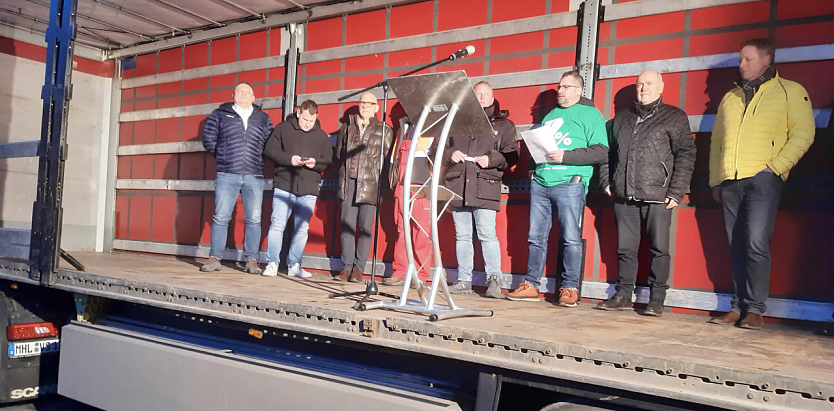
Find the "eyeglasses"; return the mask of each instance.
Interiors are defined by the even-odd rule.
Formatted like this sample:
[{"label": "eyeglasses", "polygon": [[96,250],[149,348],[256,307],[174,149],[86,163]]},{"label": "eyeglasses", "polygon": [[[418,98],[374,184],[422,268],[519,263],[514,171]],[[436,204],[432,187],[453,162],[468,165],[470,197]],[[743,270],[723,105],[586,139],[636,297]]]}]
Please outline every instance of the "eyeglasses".
[{"label": "eyeglasses", "polygon": [[571,85],[558,85],[554,88],[557,90],[564,89],[576,88],[578,89],[582,87]]},{"label": "eyeglasses", "polygon": [[370,107],[375,106],[378,104],[375,102],[370,102],[360,101],[359,104],[360,107]]}]

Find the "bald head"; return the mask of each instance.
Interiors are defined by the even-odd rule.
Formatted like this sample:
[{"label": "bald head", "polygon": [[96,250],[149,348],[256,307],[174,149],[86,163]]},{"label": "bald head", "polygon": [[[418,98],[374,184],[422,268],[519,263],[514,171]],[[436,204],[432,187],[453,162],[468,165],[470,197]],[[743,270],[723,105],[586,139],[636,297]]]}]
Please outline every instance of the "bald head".
[{"label": "bald head", "polygon": [[649,70],[643,72],[639,75],[636,83],[637,99],[641,104],[649,104],[654,102],[660,97],[664,87],[661,74],[655,71]]},{"label": "bald head", "polygon": [[365,92],[360,96],[359,103],[359,115],[363,123],[367,123],[372,116],[375,116],[379,109],[379,105],[377,103],[377,99],[373,93],[369,92]]}]

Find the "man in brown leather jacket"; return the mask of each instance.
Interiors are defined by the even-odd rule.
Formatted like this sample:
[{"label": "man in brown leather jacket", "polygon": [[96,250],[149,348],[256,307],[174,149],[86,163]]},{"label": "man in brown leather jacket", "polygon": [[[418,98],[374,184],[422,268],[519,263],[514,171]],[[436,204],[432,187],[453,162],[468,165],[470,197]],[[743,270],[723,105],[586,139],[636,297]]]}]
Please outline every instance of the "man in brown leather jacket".
[{"label": "man in brown leather jacket", "polygon": [[517,133],[514,123],[508,119],[509,111],[500,109],[499,101],[494,99],[492,89],[487,82],[478,82],[473,89],[494,130],[495,135],[455,136],[450,138],[444,153],[444,163],[450,165],[445,177],[445,186],[463,198],[451,202],[456,235],[456,253],[458,264],[458,279],[450,288],[450,292],[457,294],[471,293],[472,272],[474,263],[473,232],[473,219],[484,257],[488,288],[487,297],[501,298],[502,273],[500,259],[501,252],[495,230],[496,214],[500,207],[501,192],[503,172],[514,165],[518,159]]},{"label": "man in brown leather jacket", "polygon": [[[339,131],[337,139],[336,161],[340,163],[338,196],[342,200],[341,213],[341,258],[344,265],[343,270],[333,277],[335,280],[357,282],[361,281],[364,269],[371,250],[377,197],[377,191],[381,168],[380,154],[390,159],[389,151],[393,137],[392,128],[378,120],[376,115],[379,109],[376,97],[369,91],[361,95],[359,103],[359,114],[349,115],[347,124],[343,124]],[[379,149],[383,141],[383,129],[385,140],[383,150]],[[357,242],[356,235],[357,227],[359,231],[359,237]]]}]

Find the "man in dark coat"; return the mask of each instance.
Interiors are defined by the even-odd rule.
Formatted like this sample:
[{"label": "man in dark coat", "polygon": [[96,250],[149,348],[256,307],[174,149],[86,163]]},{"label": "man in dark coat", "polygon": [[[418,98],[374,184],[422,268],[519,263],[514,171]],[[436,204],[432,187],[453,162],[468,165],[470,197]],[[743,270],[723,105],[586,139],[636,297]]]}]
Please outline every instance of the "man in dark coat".
[{"label": "man in dark coat", "polygon": [[273,124],[268,115],[261,110],[260,106],[254,104],[254,93],[250,84],[241,81],[234,89],[233,102],[224,103],[207,118],[203,133],[203,147],[217,159],[217,173],[215,181],[215,209],[211,230],[211,243],[209,258],[200,269],[209,273],[221,269],[222,254],[226,247],[228,226],[237,198],[242,197],[245,219],[244,249],[245,271],[254,274],[262,273],[257,261],[261,231],[261,214],[264,186],[262,152],[266,141],[273,129]]},{"label": "man in dark coat", "polygon": [[[373,230],[376,213],[377,190],[382,168],[381,156],[386,159],[391,157],[389,152],[393,138],[393,131],[391,127],[379,121],[376,116],[379,106],[373,93],[367,92],[361,95],[359,103],[359,114],[349,115],[347,124],[343,124],[339,131],[337,139],[336,160],[340,163],[338,196],[342,200],[341,211],[341,257],[343,264],[343,270],[332,278],[336,280],[358,282],[362,280],[363,271],[371,251]],[[356,235],[357,227],[360,235],[357,242]]]},{"label": "man in dark coat", "polygon": [[501,269],[501,252],[495,229],[496,215],[500,208],[500,203],[503,171],[513,166],[518,160],[517,132],[514,123],[508,119],[509,111],[500,109],[499,102],[493,98],[493,90],[488,83],[483,81],[476,84],[473,89],[494,129],[495,135],[455,136],[449,138],[444,154],[444,162],[449,165],[445,178],[445,186],[462,198],[451,202],[456,235],[456,253],[458,264],[458,279],[450,288],[450,292],[456,294],[472,293],[472,272],[474,264],[474,256],[472,224],[474,220],[484,259],[488,285],[487,296],[495,298],[503,297],[501,290],[503,276]]},{"label": "man in dark coat", "polygon": [[630,308],[638,269],[638,252],[641,236],[641,225],[645,225],[652,256],[649,283],[651,287],[650,301],[643,313],[652,316],[662,315],[670,271],[671,258],[669,253],[672,210],[680,203],[687,192],[694,167],[696,149],[687,116],[683,110],[663,103],[661,95],[664,85],[660,74],[654,71],[645,71],[636,79],[637,101],[634,107],[615,116],[610,137],[609,161],[602,164],[600,170],[600,183],[606,194],[616,198],[614,209],[618,235],[618,270],[617,293],[610,299],[598,304],[597,309],[620,310]]},{"label": "man in dark coat", "polygon": [[294,230],[287,258],[288,276],[308,278],[312,275],[301,268],[301,259],[308,236],[307,232],[309,221],[313,214],[321,180],[321,174],[332,161],[332,149],[328,135],[321,128],[317,119],[318,111],[316,103],[306,99],[296,111],[295,115],[289,117],[277,127],[269,138],[262,155],[275,163],[273,183],[274,188],[271,221],[268,236],[267,258],[268,264],[263,276],[276,276],[283,241],[284,229],[291,213],[294,215]]}]

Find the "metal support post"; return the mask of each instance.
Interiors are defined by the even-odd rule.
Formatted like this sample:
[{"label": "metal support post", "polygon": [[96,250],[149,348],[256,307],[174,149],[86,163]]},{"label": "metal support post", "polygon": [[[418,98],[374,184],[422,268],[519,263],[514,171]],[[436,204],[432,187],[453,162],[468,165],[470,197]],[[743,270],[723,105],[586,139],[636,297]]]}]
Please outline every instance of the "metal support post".
[{"label": "metal support post", "polygon": [[299,48],[299,39],[301,31],[301,27],[295,23],[291,23],[288,27],[290,38],[289,48],[286,52],[285,73],[285,90],[283,100],[283,118],[285,119],[292,114],[296,106],[296,87],[298,74],[297,72],[300,53]]},{"label": "metal support post", "polygon": [[61,206],[65,163],[67,156],[67,144],[66,140],[69,105],[72,93],[71,79],[74,47],[77,0],[52,0],[50,10],[50,22],[46,34],[47,49],[45,79],[42,91],[43,109],[40,146],[38,151],[39,161],[37,195],[33,210],[30,261],[32,278],[44,284],[51,284],[51,275],[58,267],[62,219],[62,210]]},{"label": "metal support post", "polygon": [[599,31],[600,25],[603,20],[604,8],[601,4],[601,0],[587,0],[581,3],[577,16],[578,38],[577,44],[576,63],[577,69],[583,78],[585,85],[583,91],[583,97],[593,99],[595,88],[595,82],[599,77],[599,66],[597,63],[597,58],[599,39]]},{"label": "metal support post", "polygon": [[102,166],[107,168],[107,175],[105,185],[106,194],[105,205],[104,233],[103,252],[109,252],[113,250],[113,244],[115,237],[116,217],[115,206],[116,194],[117,166],[118,159],[117,154],[119,139],[119,118],[121,103],[121,59],[116,59],[115,74],[111,84],[111,98],[108,151],[107,160],[107,164]]}]

